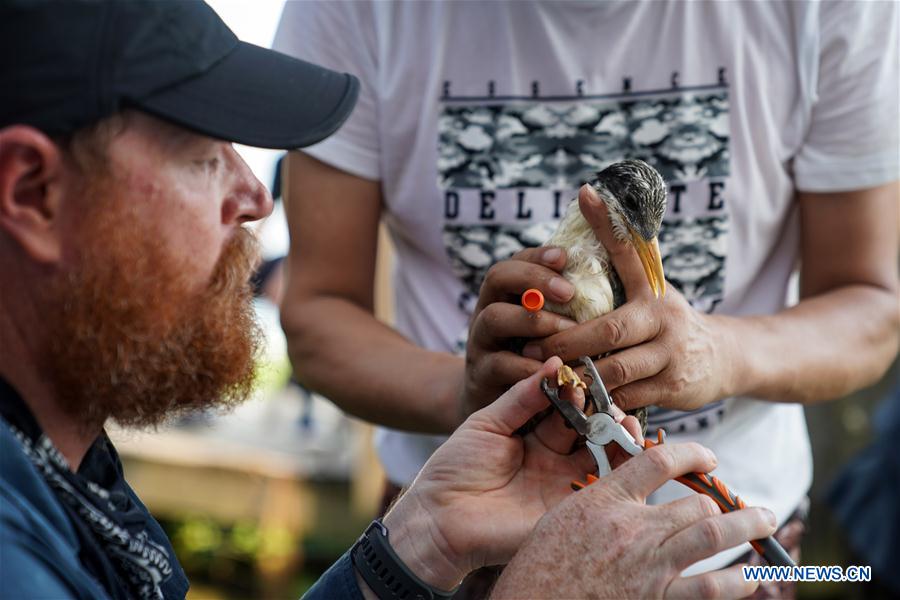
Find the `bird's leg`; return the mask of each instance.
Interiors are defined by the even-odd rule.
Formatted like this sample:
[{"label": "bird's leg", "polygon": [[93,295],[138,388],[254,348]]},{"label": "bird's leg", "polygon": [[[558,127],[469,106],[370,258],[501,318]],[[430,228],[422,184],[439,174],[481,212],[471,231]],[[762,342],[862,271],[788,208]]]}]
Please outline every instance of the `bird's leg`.
[{"label": "bird's leg", "polygon": [[[571,367],[564,365],[557,370],[557,386],[562,394],[563,387],[571,386],[571,391],[577,394],[577,389],[587,390],[587,385],[579,377]],[[523,436],[533,431],[542,420],[555,411],[552,405],[535,415],[513,433],[517,435]]]},{"label": "bird's leg", "polygon": [[575,371],[567,365],[562,365],[557,371],[557,386],[561,388],[567,385],[571,385],[574,387],[579,387],[584,390],[587,389],[586,383],[580,379]]},{"label": "bird's leg", "polygon": [[580,402],[583,406],[583,411],[589,416],[598,410],[593,396],[588,393],[588,386],[577,374],[572,368],[567,365],[562,365],[557,372],[557,387],[562,388],[570,384],[574,393],[579,388],[583,390],[582,395],[585,397]]}]

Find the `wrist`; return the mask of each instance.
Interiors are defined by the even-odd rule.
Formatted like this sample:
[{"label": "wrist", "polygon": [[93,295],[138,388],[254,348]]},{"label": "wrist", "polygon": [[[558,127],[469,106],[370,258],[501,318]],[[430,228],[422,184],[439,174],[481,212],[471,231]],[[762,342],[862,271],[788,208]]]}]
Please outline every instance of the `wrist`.
[{"label": "wrist", "polygon": [[721,351],[716,358],[718,365],[721,370],[720,387],[715,399],[725,398],[746,393],[747,372],[750,364],[747,349],[747,341],[743,331],[741,320],[733,317],[717,315],[708,315],[718,332],[718,347]]},{"label": "wrist", "polygon": [[437,411],[441,423],[440,432],[448,435],[454,432],[465,419],[467,415],[463,409],[463,403],[465,383],[465,362],[463,358],[445,353],[435,352],[434,354],[442,363],[439,375],[431,378],[431,386],[427,391],[436,401],[430,405],[429,411]]},{"label": "wrist", "polygon": [[425,583],[440,590],[448,591],[454,589],[471,569],[467,565],[467,560],[453,552],[442,533],[436,517],[437,511],[428,510],[415,492],[405,494],[382,520],[389,533],[390,546],[409,570]]}]

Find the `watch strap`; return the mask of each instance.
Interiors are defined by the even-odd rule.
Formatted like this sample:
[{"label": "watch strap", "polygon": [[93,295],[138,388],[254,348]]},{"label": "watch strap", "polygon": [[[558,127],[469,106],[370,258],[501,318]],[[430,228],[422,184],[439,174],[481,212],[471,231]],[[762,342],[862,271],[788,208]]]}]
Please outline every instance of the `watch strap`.
[{"label": "watch strap", "polygon": [[351,561],[364,580],[379,599],[415,600],[419,599],[432,600],[451,600],[457,589],[448,592],[439,590],[422,581],[407,567],[394,551],[389,542],[389,531],[380,519],[375,518],[351,549]]}]

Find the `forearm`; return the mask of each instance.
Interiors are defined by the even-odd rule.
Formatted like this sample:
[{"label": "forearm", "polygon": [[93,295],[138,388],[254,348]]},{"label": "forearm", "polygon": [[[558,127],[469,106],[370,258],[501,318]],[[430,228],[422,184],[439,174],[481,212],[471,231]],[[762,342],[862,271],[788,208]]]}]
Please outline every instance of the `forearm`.
[{"label": "forearm", "polygon": [[461,421],[458,396],[463,377],[464,359],[445,353],[429,351],[417,346],[389,327],[380,322],[367,310],[345,299],[332,296],[316,296],[285,312],[281,320],[287,335],[289,354],[298,380],[311,389],[327,397],[349,413],[371,422],[390,427],[421,432],[444,433],[452,431]]},{"label": "forearm", "polygon": [[838,397],[875,382],[889,366],[897,351],[900,326],[900,311],[895,293],[880,287],[864,285],[849,285],[803,300],[797,305],[776,315],[744,318],[718,317],[729,330],[735,369],[731,393],[757,397],[775,401],[810,403]]}]

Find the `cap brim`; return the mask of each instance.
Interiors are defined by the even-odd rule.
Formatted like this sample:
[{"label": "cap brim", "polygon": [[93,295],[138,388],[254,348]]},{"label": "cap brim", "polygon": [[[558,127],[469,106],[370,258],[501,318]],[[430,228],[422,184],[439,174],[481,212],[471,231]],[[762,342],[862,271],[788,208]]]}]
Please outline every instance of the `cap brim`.
[{"label": "cap brim", "polygon": [[359,81],[351,75],[340,73],[241,41],[234,50],[203,74],[134,101],[139,108],[190,129],[209,136],[251,146],[281,149],[290,149],[308,146],[324,139],[336,131],[351,113],[359,92]]}]

